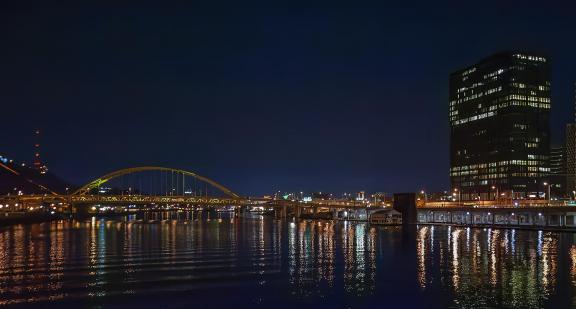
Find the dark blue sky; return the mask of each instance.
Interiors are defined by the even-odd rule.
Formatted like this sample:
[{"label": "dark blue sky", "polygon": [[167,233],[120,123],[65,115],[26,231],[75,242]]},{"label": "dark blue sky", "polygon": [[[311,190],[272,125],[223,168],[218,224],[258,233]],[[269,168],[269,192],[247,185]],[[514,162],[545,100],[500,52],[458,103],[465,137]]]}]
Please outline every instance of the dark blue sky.
[{"label": "dark blue sky", "polygon": [[442,3],[427,1],[420,5],[400,6],[269,6],[214,3],[214,7],[184,6],[105,7],[84,5],[53,7],[1,8],[0,95],[2,111],[0,153],[22,160],[32,159],[32,132],[35,127],[43,128],[44,157],[52,171],[77,184],[114,169],[142,165],[159,165],[188,169],[214,179],[243,194],[260,194],[276,190],[375,191],[441,190],[448,187],[448,74],[494,52],[509,49],[532,50],[550,55],[553,66],[553,101],[552,130],[555,142],[562,140],[563,125],[572,118],[573,83],[576,78],[575,2],[488,1]]}]

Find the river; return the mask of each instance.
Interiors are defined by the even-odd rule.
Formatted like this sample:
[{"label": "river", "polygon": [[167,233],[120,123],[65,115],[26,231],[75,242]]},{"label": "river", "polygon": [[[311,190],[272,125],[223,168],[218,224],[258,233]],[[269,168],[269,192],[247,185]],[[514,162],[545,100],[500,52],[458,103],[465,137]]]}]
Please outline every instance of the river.
[{"label": "river", "polygon": [[234,218],[226,214],[210,217],[189,213],[156,213],[145,217],[91,218],[85,220],[61,221],[4,227],[0,228],[0,304],[51,306],[116,307],[130,306],[147,307],[266,307],[289,308],[325,307],[334,308],[396,307],[413,308],[482,308],[486,307],[533,308],[569,308],[575,306],[576,270],[576,234],[505,229],[486,229],[440,226],[387,227],[371,225],[365,222],[275,220],[269,217],[254,215],[243,218]]}]

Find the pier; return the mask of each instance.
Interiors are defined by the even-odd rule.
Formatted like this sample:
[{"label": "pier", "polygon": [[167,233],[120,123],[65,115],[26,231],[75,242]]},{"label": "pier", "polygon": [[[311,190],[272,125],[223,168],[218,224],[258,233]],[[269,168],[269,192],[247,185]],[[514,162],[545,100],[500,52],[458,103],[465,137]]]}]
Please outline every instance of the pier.
[{"label": "pier", "polygon": [[446,208],[440,209],[431,207],[429,208],[423,207],[418,209],[417,224],[433,224],[460,225],[484,227],[536,228],[537,229],[556,229],[576,231],[576,207],[556,206],[545,206],[547,207],[499,208],[484,208],[464,207]]}]

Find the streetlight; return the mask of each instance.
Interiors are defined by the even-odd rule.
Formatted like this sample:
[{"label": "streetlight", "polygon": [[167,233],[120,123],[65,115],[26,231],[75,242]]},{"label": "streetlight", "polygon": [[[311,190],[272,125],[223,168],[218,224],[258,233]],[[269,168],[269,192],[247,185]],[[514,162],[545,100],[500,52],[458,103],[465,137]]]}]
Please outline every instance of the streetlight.
[{"label": "streetlight", "polygon": [[424,197],[425,203],[427,203],[427,195],[425,191],[423,190],[421,190],[421,194],[425,196]]},{"label": "streetlight", "polygon": [[554,184],[550,184],[546,182],[542,183],[545,185],[543,186],[547,186],[548,192],[547,199],[548,197],[548,204],[550,204],[551,197],[550,194],[551,188],[553,185]]},{"label": "streetlight", "polygon": [[458,197],[458,201],[460,204],[461,198],[461,192],[457,189],[459,188],[454,188],[454,191],[453,196],[456,196],[457,193]]},{"label": "streetlight", "polygon": [[544,182],[544,186],[547,187],[548,187],[548,195],[546,196],[548,199],[548,204],[550,204],[550,187],[553,185],[546,182]]},{"label": "streetlight", "polygon": [[491,188],[493,189],[491,190],[496,190],[495,200],[497,201],[499,197],[499,191],[498,187],[497,187],[493,185]]}]

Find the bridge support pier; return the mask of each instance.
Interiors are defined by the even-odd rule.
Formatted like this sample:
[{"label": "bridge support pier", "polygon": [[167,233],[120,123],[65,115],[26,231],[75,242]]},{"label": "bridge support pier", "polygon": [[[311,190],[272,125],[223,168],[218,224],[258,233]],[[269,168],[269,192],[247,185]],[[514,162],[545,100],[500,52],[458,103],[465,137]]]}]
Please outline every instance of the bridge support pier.
[{"label": "bridge support pier", "polygon": [[402,213],[402,221],[403,225],[410,225],[418,223],[417,222],[416,198],[414,193],[395,193],[394,196],[393,208],[401,213]]},{"label": "bridge support pier", "polygon": [[235,217],[240,218],[238,217],[243,217],[244,215],[245,210],[246,206],[237,206],[235,209]]},{"label": "bridge support pier", "polygon": [[276,206],[274,210],[275,217],[278,219],[283,219],[287,217],[287,207],[285,206]]},{"label": "bridge support pier", "polygon": [[296,205],[295,208],[295,213],[294,211],[295,217],[296,219],[300,219],[301,213],[302,210],[300,206]]}]

